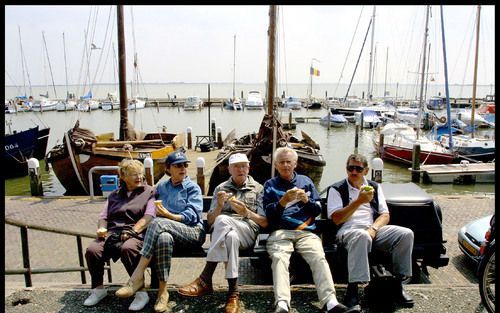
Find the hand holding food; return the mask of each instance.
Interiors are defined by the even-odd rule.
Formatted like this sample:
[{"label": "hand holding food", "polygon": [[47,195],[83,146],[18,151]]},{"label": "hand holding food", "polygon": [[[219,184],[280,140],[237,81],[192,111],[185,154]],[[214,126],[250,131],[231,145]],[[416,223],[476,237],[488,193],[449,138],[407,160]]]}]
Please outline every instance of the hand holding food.
[{"label": "hand holding food", "polygon": [[374,193],[374,189],[373,187],[368,185],[363,185],[365,186],[361,186],[360,191],[358,198],[361,203],[364,203],[369,202],[373,199]]},{"label": "hand holding food", "polygon": [[362,186],[361,188],[364,192],[365,191],[369,192],[374,190],[374,189],[373,187],[369,185],[364,185],[366,186]]},{"label": "hand holding food", "polygon": [[105,227],[101,227],[97,230],[96,234],[97,232],[97,237],[100,238],[105,238],[107,235],[107,229]]}]

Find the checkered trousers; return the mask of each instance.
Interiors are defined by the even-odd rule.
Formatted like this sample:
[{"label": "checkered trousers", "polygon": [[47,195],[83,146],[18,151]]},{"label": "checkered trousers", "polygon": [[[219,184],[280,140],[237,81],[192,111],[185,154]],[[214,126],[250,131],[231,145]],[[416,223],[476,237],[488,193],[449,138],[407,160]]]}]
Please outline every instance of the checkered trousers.
[{"label": "checkered trousers", "polygon": [[147,258],[155,257],[157,264],[157,273],[159,280],[167,282],[171,265],[171,260],[174,246],[182,249],[201,246],[205,241],[206,233],[202,225],[192,226],[187,226],[186,224],[161,217],[157,217],[148,225],[145,237],[143,247],[140,254]]}]

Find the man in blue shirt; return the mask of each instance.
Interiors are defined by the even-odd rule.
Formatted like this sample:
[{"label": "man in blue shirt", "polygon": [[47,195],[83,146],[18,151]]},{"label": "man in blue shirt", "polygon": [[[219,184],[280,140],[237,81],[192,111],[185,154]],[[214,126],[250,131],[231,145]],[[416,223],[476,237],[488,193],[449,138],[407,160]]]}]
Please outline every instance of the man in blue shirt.
[{"label": "man in blue shirt", "polygon": [[290,257],[293,251],[297,251],[310,266],[321,306],[328,313],[360,312],[358,307],[348,308],[338,302],[330,269],[325,256],[321,239],[311,231],[316,230],[315,218],[321,211],[318,193],[311,179],[303,175],[298,175],[295,171],[297,164],[298,156],[295,150],[287,147],[281,147],[276,150],[273,158],[277,170],[279,174],[265,182],[263,199],[264,209],[272,232],[268,238],[266,247],[272,261],[273,283],[276,306],[274,313],[285,313],[289,311],[291,298],[289,271]]}]

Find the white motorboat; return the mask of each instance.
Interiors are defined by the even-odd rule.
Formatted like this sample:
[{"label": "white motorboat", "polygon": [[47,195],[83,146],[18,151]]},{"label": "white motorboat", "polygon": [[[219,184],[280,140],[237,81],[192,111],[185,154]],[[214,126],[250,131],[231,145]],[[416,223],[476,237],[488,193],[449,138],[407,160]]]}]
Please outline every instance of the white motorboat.
[{"label": "white motorboat", "polygon": [[191,96],[187,97],[183,105],[184,110],[201,110],[203,103],[203,102],[199,96]]},{"label": "white motorboat", "polygon": [[244,104],[245,108],[248,109],[263,109],[264,106],[262,97],[259,91],[249,91],[248,94],[247,98]]}]

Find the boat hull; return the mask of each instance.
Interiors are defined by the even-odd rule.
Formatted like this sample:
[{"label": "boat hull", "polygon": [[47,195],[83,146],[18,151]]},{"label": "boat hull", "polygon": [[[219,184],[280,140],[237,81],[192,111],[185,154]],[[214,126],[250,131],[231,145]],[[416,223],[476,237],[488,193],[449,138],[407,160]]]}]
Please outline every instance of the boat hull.
[{"label": "boat hull", "polygon": [[[412,164],[412,159],[413,151],[414,150],[398,146],[388,145],[384,145],[381,156],[383,160],[384,159],[406,164]],[[420,162],[427,164],[446,164],[451,163],[454,159],[454,155],[450,154],[445,154],[437,152],[431,151],[421,151],[420,156]]]}]

